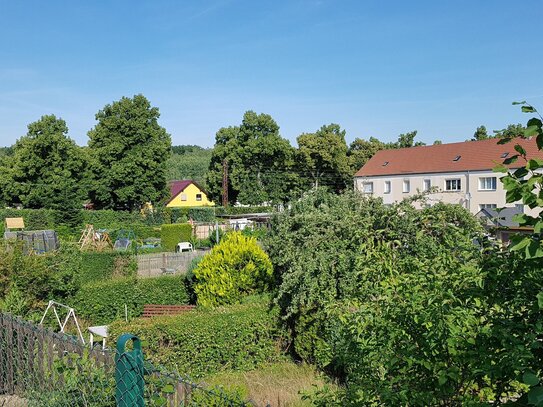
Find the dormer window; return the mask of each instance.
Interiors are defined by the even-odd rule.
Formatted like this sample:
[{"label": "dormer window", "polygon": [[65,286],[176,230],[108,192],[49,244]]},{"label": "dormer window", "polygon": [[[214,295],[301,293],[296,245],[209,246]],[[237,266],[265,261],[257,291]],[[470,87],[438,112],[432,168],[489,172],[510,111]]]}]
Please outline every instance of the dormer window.
[{"label": "dormer window", "polygon": [[455,160],[455,162],[460,160],[461,158],[461,156],[460,155],[456,156],[453,160],[454,162]]},{"label": "dormer window", "polygon": [[388,165],[389,163],[389,161],[385,161],[382,165],[383,167]]},{"label": "dormer window", "polygon": [[503,158],[505,158],[510,154],[507,152],[503,153],[502,153],[500,157]]}]

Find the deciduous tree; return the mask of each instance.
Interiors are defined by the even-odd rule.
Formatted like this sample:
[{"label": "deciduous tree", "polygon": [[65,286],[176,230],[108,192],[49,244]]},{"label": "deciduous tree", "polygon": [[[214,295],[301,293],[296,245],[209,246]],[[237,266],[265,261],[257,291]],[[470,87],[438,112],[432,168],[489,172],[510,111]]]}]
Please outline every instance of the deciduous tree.
[{"label": "deciduous tree", "polygon": [[68,128],[65,121],[52,115],[45,115],[39,120],[28,125],[28,133],[17,141],[13,149],[13,155],[4,161],[8,164],[3,173],[12,180],[11,186],[9,180],[6,186],[9,195],[8,202],[12,204],[19,203],[28,208],[48,208],[65,210],[69,208],[75,208],[80,209],[86,195],[85,186],[86,164],[82,150],[74,141],[67,136]]},{"label": "deciduous tree", "polygon": [[223,164],[226,160],[228,167],[228,195],[230,203],[238,202],[245,204],[257,205],[265,202],[272,203],[278,203],[287,201],[297,188],[298,177],[294,169],[295,151],[288,141],[280,136],[279,127],[270,115],[248,111],[244,115],[241,125],[222,128],[216,133],[216,140],[206,178],[208,189],[214,199],[220,201],[222,192]]},{"label": "deciduous tree", "polygon": [[159,112],[158,108],[152,106],[146,97],[140,94],[130,98],[124,97],[120,100],[107,105],[96,114],[97,125],[88,133],[90,154],[94,180],[93,187],[90,192],[90,198],[97,208],[108,208],[130,210],[136,209],[146,202],[157,203],[167,196],[166,173],[166,161],[171,153],[171,136],[158,124]]},{"label": "deciduous tree", "polygon": [[299,136],[297,140],[298,144],[298,154],[300,167],[310,180],[316,189],[320,186],[327,187],[336,192],[342,191],[352,184],[352,170],[347,155],[348,150],[345,138],[345,132],[337,123],[323,126],[314,133],[305,133]]}]

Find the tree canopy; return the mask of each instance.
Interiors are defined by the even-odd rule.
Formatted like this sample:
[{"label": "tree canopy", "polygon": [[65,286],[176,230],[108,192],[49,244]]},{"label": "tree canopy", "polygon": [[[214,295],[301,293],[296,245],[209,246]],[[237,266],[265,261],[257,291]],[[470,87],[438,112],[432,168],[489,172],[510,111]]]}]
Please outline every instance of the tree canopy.
[{"label": "tree canopy", "polygon": [[152,107],[149,101],[141,94],[130,98],[124,97],[120,100],[107,105],[96,114],[97,125],[89,132],[89,148],[94,181],[89,195],[97,208],[107,208],[132,210],[147,202],[157,203],[167,196],[166,171],[166,161],[171,153],[171,139],[165,129],[158,124],[159,112],[158,108]]},{"label": "tree canopy", "polygon": [[279,127],[269,114],[258,114],[250,110],[244,114],[241,125],[222,128],[216,133],[216,140],[206,178],[208,190],[213,199],[220,201],[222,192],[223,162],[228,162],[228,195],[230,203],[240,202],[245,204],[278,203],[287,201],[295,188],[299,177],[293,172],[294,164],[294,149],[287,140],[282,138],[279,133]]},{"label": "tree canopy", "polygon": [[5,161],[6,165],[2,171],[6,176],[2,185],[9,196],[6,200],[10,205],[19,203],[29,208],[41,208],[64,209],[73,206],[80,208],[86,194],[84,181],[86,169],[86,161],[83,153],[73,140],[67,136],[68,128],[64,120],[53,115],[45,115],[39,120],[28,125],[28,133],[19,139],[13,148],[13,154]]},{"label": "tree canopy", "polygon": [[348,149],[345,138],[345,132],[337,123],[323,126],[314,133],[304,133],[297,138],[298,148],[299,165],[302,170],[311,181],[314,187],[324,186],[328,187],[337,192],[344,190],[352,183],[352,171],[347,158],[347,153]]}]

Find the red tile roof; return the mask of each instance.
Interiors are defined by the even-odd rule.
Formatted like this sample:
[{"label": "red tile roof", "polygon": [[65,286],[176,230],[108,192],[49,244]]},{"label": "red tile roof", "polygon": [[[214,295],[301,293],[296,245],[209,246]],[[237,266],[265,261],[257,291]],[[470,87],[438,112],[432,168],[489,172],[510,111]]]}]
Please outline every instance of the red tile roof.
[{"label": "red tile roof", "polygon": [[171,197],[172,198],[176,196],[180,193],[184,191],[189,185],[193,183],[193,181],[191,180],[180,180],[178,181],[172,181],[170,185],[170,189]]},{"label": "red tile roof", "polygon": [[[508,153],[507,157],[517,154],[513,147],[519,143],[526,151],[528,157],[543,158],[543,152],[538,150],[535,139],[523,139],[517,138],[506,144],[501,145],[497,144],[497,139],[492,139],[445,144],[378,151],[354,176],[359,177],[410,174],[435,173],[465,171],[490,170],[503,161],[502,154]],[[516,163],[512,164],[510,168],[518,168],[524,165],[523,160],[519,159]],[[457,156],[461,157],[454,161]]]}]

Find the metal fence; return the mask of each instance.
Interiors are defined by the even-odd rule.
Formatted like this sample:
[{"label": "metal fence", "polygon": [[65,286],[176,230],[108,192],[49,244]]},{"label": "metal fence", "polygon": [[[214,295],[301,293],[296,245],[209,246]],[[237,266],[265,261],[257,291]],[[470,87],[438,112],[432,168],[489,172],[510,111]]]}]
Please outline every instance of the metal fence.
[{"label": "metal fence", "polygon": [[168,274],[173,275],[185,273],[194,258],[202,256],[206,254],[207,250],[198,250],[193,252],[171,253],[157,253],[138,255],[137,257],[138,271],[138,277],[155,277]]},{"label": "metal fence", "polygon": [[0,313],[0,406],[49,407],[79,406],[92,407],[105,407],[160,406],[170,407],[185,406],[251,406],[238,396],[218,388],[210,388],[200,385],[177,373],[171,372],[144,361],[139,340],[129,335],[120,338],[116,352],[84,346],[73,337],[56,333],[8,314]]}]

